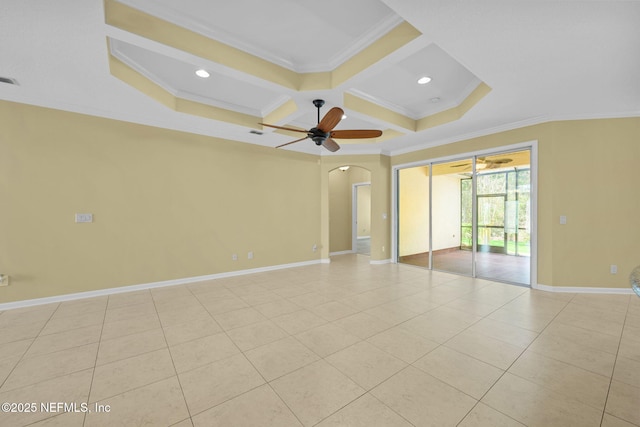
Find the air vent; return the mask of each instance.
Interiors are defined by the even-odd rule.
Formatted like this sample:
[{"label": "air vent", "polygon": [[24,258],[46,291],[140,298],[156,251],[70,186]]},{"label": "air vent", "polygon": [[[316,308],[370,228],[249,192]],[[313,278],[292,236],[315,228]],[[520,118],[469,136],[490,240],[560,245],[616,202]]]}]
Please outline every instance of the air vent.
[{"label": "air vent", "polygon": [[250,132],[248,133],[259,135],[263,135],[263,132],[255,130],[250,130]]},{"label": "air vent", "polygon": [[6,77],[0,77],[0,83],[4,83],[14,85],[18,85],[17,81],[15,79]]}]

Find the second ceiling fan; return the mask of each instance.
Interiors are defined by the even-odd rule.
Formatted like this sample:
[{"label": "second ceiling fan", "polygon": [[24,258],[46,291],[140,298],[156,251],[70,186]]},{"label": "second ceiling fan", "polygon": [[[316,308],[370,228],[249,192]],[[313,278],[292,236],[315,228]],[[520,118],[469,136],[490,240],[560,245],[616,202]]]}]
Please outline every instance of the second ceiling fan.
[{"label": "second ceiling fan", "polygon": [[378,137],[382,135],[382,131],[370,129],[364,130],[333,130],[341,120],[344,112],[340,107],[334,107],[327,112],[324,117],[320,121],[320,108],[324,105],[325,100],[317,99],[312,101],[318,112],[318,122],[317,126],[309,130],[305,130],[260,123],[261,125],[278,129],[296,132],[305,133],[308,135],[303,138],[280,145],[275,148],[283,147],[309,138],[313,140],[316,145],[321,145],[333,153],[341,148],[333,138],[342,139],[351,139],[374,138]]}]

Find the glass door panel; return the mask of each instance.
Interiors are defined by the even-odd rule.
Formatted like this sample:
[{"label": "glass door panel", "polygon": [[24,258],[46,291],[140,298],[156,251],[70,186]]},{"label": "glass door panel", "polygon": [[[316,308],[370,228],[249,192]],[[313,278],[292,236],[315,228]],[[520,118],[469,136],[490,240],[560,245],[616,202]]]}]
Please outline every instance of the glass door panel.
[{"label": "glass door panel", "polygon": [[505,196],[482,196],[478,195],[478,229],[477,252],[483,252],[506,253],[507,240],[505,232]]},{"label": "glass door panel", "polygon": [[445,163],[440,163],[432,165],[432,243],[432,269],[466,275],[472,275],[472,259],[473,253],[471,249],[473,243],[472,226],[472,220],[473,216],[472,207],[473,202],[470,181],[473,169],[473,160],[469,158]]},{"label": "glass door panel", "polygon": [[530,206],[529,202],[530,188],[530,150],[526,150],[519,152],[505,153],[477,158],[477,226],[478,232],[476,260],[476,276],[484,278],[520,284],[530,285]]}]

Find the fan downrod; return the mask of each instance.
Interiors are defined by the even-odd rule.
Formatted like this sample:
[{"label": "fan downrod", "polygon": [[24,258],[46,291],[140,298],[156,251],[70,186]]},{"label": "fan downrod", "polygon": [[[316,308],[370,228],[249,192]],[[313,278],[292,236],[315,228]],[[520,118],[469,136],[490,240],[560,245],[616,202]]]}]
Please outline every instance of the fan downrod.
[{"label": "fan downrod", "polygon": [[[320,109],[325,103],[325,101],[321,99],[316,99],[312,101],[314,106],[317,108],[317,122],[319,125],[320,121]],[[318,143],[315,139],[316,145],[321,145],[321,143]]]}]

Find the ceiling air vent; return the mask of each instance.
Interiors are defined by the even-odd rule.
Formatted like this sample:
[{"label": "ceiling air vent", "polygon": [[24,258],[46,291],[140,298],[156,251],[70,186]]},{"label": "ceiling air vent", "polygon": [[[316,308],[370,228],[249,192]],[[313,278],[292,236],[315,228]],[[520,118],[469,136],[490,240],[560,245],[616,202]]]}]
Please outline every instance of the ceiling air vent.
[{"label": "ceiling air vent", "polygon": [[263,135],[263,132],[255,130],[250,130],[249,133],[259,135]]},{"label": "ceiling air vent", "polygon": [[15,79],[6,77],[0,77],[0,83],[12,84],[13,85],[18,85],[17,81]]}]

